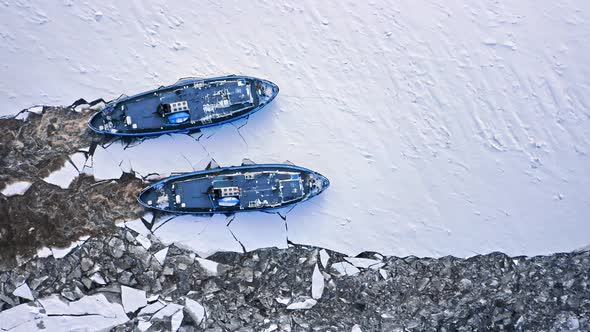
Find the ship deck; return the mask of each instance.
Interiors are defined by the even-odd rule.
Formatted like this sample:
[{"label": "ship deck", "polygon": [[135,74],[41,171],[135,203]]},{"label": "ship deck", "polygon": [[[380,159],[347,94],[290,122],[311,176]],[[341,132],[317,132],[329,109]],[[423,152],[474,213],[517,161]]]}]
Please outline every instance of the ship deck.
[{"label": "ship deck", "polygon": [[[246,79],[232,80],[199,85],[191,83],[190,85],[180,87],[159,93],[158,92],[125,101],[117,105],[117,109],[119,121],[117,127],[118,131],[126,131],[152,129],[162,129],[166,127],[180,127],[180,125],[168,123],[167,119],[158,112],[159,105],[184,101],[188,102],[189,123],[183,125],[203,125],[227,119],[241,114],[250,110],[258,104],[258,97],[254,90],[254,83]],[[120,110],[123,105],[125,110]]]},{"label": "ship deck", "polygon": [[211,194],[213,190],[234,187],[239,188],[239,209],[250,209],[264,207],[275,207],[302,199],[306,195],[300,172],[288,172],[284,171],[278,172],[262,171],[260,172],[238,173],[231,174],[215,175],[175,182],[174,187],[169,189],[169,201],[172,206],[169,208],[193,210],[208,209],[218,210],[223,208],[218,205],[217,197]]}]

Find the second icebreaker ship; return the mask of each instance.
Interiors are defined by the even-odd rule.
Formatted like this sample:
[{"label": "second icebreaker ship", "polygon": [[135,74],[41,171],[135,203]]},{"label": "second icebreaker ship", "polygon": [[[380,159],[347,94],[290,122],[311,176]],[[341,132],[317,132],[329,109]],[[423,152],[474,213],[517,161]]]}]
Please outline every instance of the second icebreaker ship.
[{"label": "second icebreaker ship", "polygon": [[212,168],[202,171],[188,173],[167,178],[151,185],[143,190],[138,197],[138,202],[148,208],[173,213],[209,214],[220,213],[231,213],[245,211],[272,210],[305,201],[323,192],[330,184],[327,178],[317,172],[290,164],[242,164],[242,166],[236,166],[221,168]]},{"label": "second icebreaker ship", "polygon": [[255,112],[273,100],[279,92],[279,88],[272,82],[252,77],[231,75],[222,77],[203,79],[190,78],[181,80],[173,85],[163,87],[129,97],[123,97],[109,103],[106,108],[94,115],[89,122],[89,127],[99,133],[121,136],[148,136],[169,133],[194,131],[202,128],[221,124],[247,116]]}]

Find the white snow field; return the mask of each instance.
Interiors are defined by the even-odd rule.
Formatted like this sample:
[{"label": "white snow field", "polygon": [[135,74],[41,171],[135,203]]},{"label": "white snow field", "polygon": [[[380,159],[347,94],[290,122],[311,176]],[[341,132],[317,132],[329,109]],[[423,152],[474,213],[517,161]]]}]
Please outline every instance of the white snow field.
[{"label": "white snow field", "polygon": [[145,175],[151,172],[171,173],[203,168],[212,156],[221,166],[238,165],[244,157],[260,163],[289,161],[327,175],[332,186],[320,196],[289,211],[286,223],[277,215],[262,213],[237,215],[227,228],[225,218],[184,217],[164,223],[158,231],[168,241],[179,241],[203,253],[242,249],[234,237],[248,250],[261,246],[286,246],[286,241],[320,246],[353,255],[366,250],[395,255],[439,256],[450,254],[464,257],[498,250],[512,255],[533,255],[572,250],[590,244],[590,2],[581,0],[465,1],[227,1],[202,2],[178,1],[4,1],[0,5],[0,112],[6,114],[37,104],[68,105],[79,98],[109,100],[175,82],[178,78],[245,74],[273,81],[282,89],[275,101],[245,122],[207,131],[199,142],[186,135],[162,136],[126,150],[119,144],[113,144],[94,160],[94,174],[102,179],[122,174],[118,167]]}]

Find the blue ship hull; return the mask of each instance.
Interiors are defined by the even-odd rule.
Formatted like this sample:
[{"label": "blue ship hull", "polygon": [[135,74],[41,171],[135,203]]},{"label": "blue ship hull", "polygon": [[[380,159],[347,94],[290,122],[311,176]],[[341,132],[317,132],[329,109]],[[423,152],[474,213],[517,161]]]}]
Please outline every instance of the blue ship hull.
[{"label": "blue ship hull", "polygon": [[261,211],[277,209],[307,200],[323,192],[330,184],[327,178],[320,174],[305,168],[286,164],[263,164],[259,165],[246,165],[212,169],[179,175],[167,178],[157,182],[144,189],[138,196],[138,202],[148,208],[169,213],[188,214],[200,214],[229,213],[251,211]]},{"label": "blue ship hull", "polygon": [[273,83],[268,81],[246,76],[225,76],[216,78],[202,79],[184,79],[172,85],[149,91],[129,97],[123,97],[111,102],[101,111],[93,115],[88,124],[91,129],[98,133],[119,136],[135,137],[159,135],[169,133],[189,132],[212,126],[216,126],[249,116],[271,102],[279,92],[279,88]]}]

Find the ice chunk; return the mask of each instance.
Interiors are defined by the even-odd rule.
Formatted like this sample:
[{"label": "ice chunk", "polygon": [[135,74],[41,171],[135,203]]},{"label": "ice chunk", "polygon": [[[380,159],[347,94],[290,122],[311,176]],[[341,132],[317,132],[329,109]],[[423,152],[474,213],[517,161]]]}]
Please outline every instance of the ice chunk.
[{"label": "ice chunk", "polygon": [[309,298],[303,301],[299,302],[291,303],[293,304],[288,305],[286,309],[291,310],[304,310],[312,308],[317,302],[316,300]]},{"label": "ice chunk", "polygon": [[321,263],[324,268],[327,268],[328,263],[330,258],[330,256],[325,249],[323,249],[319,251],[320,259]]},{"label": "ice chunk", "polygon": [[121,294],[122,302],[125,312],[135,312],[137,309],[145,307],[147,304],[146,293],[145,291],[125,286],[121,286]]},{"label": "ice chunk", "polygon": [[101,147],[102,146],[97,146],[95,151],[93,155],[93,175],[96,180],[113,179],[119,179],[123,173],[119,165],[119,161],[115,160],[108,151]]},{"label": "ice chunk", "polygon": [[63,258],[75,248],[78,246],[78,242],[72,242],[69,247],[63,248],[51,248],[52,253],[55,258]]},{"label": "ice chunk", "polygon": [[184,309],[189,315],[198,327],[203,320],[206,314],[205,309],[201,304],[189,298],[185,298],[185,305]]},{"label": "ice chunk", "polygon": [[26,110],[29,112],[37,114],[41,114],[43,110],[43,106],[36,106],[32,107]]},{"label": "ice chunk", "polygon": [[336,263],[333,263],[331,267],[335,270],[336,270],[339,275],[345,275],[352,276],[357,274],[361,271],[360,270],[351,264],[347,262],[340,262]]},{"label": "ice chunk", "polygon": [[19,297],[32,301],[34,300],[34,297],[27,283],[24,283],[18,287],[14,290],[12,294]]},{"label": "ice chunk", "polygon": [[344,259],[353,265],[358,268],[362,268],[367,269],[369,268],[374,269],[378,269],[385,265],[385,264],[380,261],[381,260],[376,260],[363,258],[349,257],[345,257]]},{"label": "ice chunk", "polygon": [[217,276],[218,272],[218,267],[219,263],[206,259],[196,257],[195,259],[199,264],[207,273],[210,276]]},{"label": "ice chunk", "polygon": [[71,243],[69,247],[63,248],[50,248],[54,257],[57,258],[62,258],[69,254],[72,250],[81,245],[87,240],[91,237],[87,236],[81,236],[78,241]]},{"label": "ice chunk", "polygon": [[318,265],[316,264],[313,271],[312,278],[312,297],[317,300],[317,299],[321,298],[324,288],[325,284],[324,283],[324,278],[318,267]]},{"label": "ice chunk", "polygon": [[63,189],[68,189],[72,181],[79,175],[78,171],[70,162],[66,160],[64,166],[60,169],[52,173],[47,177],[42,180],[48,183],[57,185]]},{"label": "ice chunk", "polygon": [[291,298],[287,297],[278,297],[274,299],[279,303],[286,305],[290,302]]},{"label": "ice chunk", "polygon": [[145,249],[149,249],[150,248],[152,244],[150,240],[145,236],[141,234],[139,234],[136,238],[136,239]]},{"label": "ice chunk", "polygon": [[136,219],[131,221],[126,222],[122,225],[124,226],[135,231],[140,234],[146,236],[151,233],[149,229],[148,230],[142,220],[142,218],[147,221],[151,221],[153,217],[152,213],[147,213],[141,218]]},{"label": "ice chunk", "polygon": [[155,319],[164,319],[165,317],[169,317],[173,315],[178,311],[183,309],[183,306],[176,304],[172,303],[165,306],[165,307],[158,311],[152,316],[152,320]]},{"label": "ice chunk", "polygon": [[383,279],[386,280],[388,279],[388,273],[387,271],[383,269],[379,269],[379,272]]},{"label": "ice chunk", "polygon": [[362,332],[362,331],[359,325],[357,324],[356,324],[352,327],[351,332]]},{"label": "ice chunk", "polygon": [[182,321],[184,317],[183,310],[178,310],[177,312],[172,315],[171,322],[171,330],[172,332],[176,332],[178,330],[182,323]]},{"label": "ice chunk", "polygon": [[24,195],[25,192],[29,189],[32,184],[31,182],[25,181],[19,181],[7,185],[5,189],[1,192],[3,195],[8,197],[16,195]]},{"label": "ice chunk", "polygon": [[89,109],[90,107],[90,105],[88,104],[81,104],[74,107],[74,111],[78,113],[80,113],[84,111]]},{"label": "ice chunk", "polygon": [[28,118],[30,114],[31,113],[27,110],[22,110],[24,111],[19,112],[14,118],[18,120],[26,121]]},{"label": "ice chunk", "polygon": [[52,255],[52,251],[51,249],[47,247],[40,248],[42,249],[37,250],[37,255],[39,258],[43,258],[48,257]]},{"label": "ice chunk", "polygon": [[167,255],[168,249],[168,247],[164,247],[166,248],[159,250],[156,254],[155,252],[154,256],[158,261],[163,266]]},{"label": "ice chunk", "polygon": [[106,283],[106,282],[103,277],[102,277],[100,273],[96,272],[90,277],[90,281],[91,280],[97,284],[101,285],[105,285]]},{"label": "ice chunk", "polygon": [[165,305],[158,301],[147,306],[140,310],[140,311],[138,314],[138,316],[148,316],[153,314],[161,309],[165,307]]},{"label": "ice chunk", "polygon": [[152,323],[148,321],[139,320],[137,327],[139,330],[143,332],[149,329],[152,325]]}]

